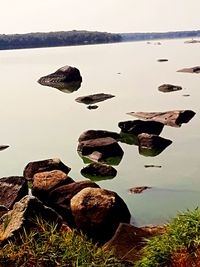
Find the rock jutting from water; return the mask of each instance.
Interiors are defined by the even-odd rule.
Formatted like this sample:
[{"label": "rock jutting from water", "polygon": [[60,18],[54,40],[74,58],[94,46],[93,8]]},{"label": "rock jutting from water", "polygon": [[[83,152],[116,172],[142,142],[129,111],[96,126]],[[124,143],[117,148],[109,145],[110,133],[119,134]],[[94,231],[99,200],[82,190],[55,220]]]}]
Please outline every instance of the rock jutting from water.
[{"label": "rock jutting from water", "polygon": [[92,105],[96,103],[104,101],[111,98],[115,97],[114,95],[102,93],[98,93],[96,94],[84,96],[79,97],[75,99],[76,102],[83,103],[87,105]]},{"label": "rock jutting from water", "polygon": [[140,187],[135,187],[131,188],[128,190],[130,194],[131,193],[132,195],[132,193],[137,194],[139,194],[148,189],[151,189],[151,187],[147,186],[138,186]]},{"label": "rock jutting from water", "polygon": [[0,151],[7,149],[9,146],[10,145],[0,145]]},{"label": "rock jutting from water", "polygon": [[80,136],[78,140],[80,142],[88,140],[93,139],[101,138],[110,137],[116,140],[116,141],[120,138],[120,134],[118,134],[118,133],[105,130],[88,130],[84,132],[80,135]]},{"label": "rock jutting from water", "polygon": [[167,62],[169,60],[167,59],[162,58],[157,60],[159,62]]},{"label": "rock jutting from water", "polygon": [[38,81],[41,85],[48,86],[58,89],[63,92],[68,93],[72,93],[73,91],[77,91],[80,87],[81,86],[82,78],[80,74],[80,72],[77,68],[66,65],[67,66],[62,67],[55,72],[50,74],[46,76],[41,77]]},{"label": "rock jutting from water", "polygon": [[130,112],[126,114],[131,115],[138,118],[149,121],[155,121],[160,122],[166,125],[174,127],[180,127],[183,123],[187,123],[193,118],[196,113],[194,111],[190,110],[174,110],[176,111],[157,112]]},{"label": "rock jutting from water", "polygon": [[158,88],[158,90],[165,93],[169,92],[173,92],[177,91],[182,90],[182,87],[180,86],[169,84],[162,84],[164,85],[160,85]]},{"label": "rock jutting from water", "polygon": [[189,68],[184,68],[177,71],[178,72],[192,73],[196,73],[196,74],[200,73],[200,66],[197,66]]}]

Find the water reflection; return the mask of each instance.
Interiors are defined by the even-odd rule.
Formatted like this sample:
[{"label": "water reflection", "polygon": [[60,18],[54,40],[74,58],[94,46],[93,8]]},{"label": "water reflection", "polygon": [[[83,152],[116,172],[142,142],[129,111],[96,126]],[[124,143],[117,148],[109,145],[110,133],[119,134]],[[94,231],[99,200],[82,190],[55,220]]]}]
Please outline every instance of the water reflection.
[{"label": "water reflection", "polygon": [[44,86],[47,86],[58,89],[59,90],[62,92],[67,93],[71,93],[78,90],[81,86],[81,82],[80,81],[76,82],[55,82],[57,83],[53,82],[51,82],[45,83],[47,82],[40,81],[39,83]]}]

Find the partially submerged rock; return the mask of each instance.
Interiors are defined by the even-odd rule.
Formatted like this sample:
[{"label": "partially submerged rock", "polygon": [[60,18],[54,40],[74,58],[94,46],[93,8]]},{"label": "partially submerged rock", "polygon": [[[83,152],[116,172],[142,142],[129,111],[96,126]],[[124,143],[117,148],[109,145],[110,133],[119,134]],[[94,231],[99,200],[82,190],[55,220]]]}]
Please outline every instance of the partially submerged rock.
[{"label": "partially submerged rock", "polygon": [[186,43],[187,44],[200,43],[200,40],[199,40],[191,39],[193,40],[188,40],[183,43]]},{"label": "partially submerged rock", "polygon": [[14,203],[18,201],[26,195],[28,194],[28,185],[27,181],[24,177],[18,176],[10,176],[12,177],[8,177],[0,178],[0,205],[5,207],[6,209],[10,209],[13,207]]},{"label": "partially submerged rock", "polygon": [[37,173],[49,171],[56,170],[60,170],[64,172],[66,174],[68,174],[71,169],[63,163],[62,162],[60,159],[56,158],[52,159],[50,159],[38,161],[36,161],[28,163],[24,170],[23,174],[26,179],[31,180],[32,180],[33,176]]},{"label": "partially submerged rock", "polygon": [[118,140],[120,136],[120,134],[118,134],[118,133],[105,130],[88,130],[84,132],[80,135],[80,136],[78,140],[80,142],[87,140],[101,138],[110,137],[116,140]]},{"label": "partially submerged rock", "polygon": [[121,130],[123,133],[127,133],[137,135],[141,133],[146,133],[159,135],[162,132],[164,125],[163,123],[155,121],[149,121],[135,120],[129,121],[131,120],[127,121],[119,122],[118,125]]},{"label": "partially submerged rock", "polygon": [[139,152],[141,155],[148,156],[156,156],[159,154],[169,146],[172,142],[171,140],[160,137],[161,136],[146,134],[147,133],[143,133],[139,135],[138,134],[139,148]]},{"label": "partially submerged rock", "polygon": [[95,103],[107,100],[108,99],[115,97],[114,95],[101,93],[98,93],[96,94],[84,96],[79,97],[75,99],[76,102],[83,103],[87,105],[95,104]]},{"label": "partially submerged rock", "polygon": [[184,68],[177,71],[178,72],[192,73],[196,73],[196,74],[200,73],[200,66],[197,66],[189,68]]},{"label": "partially submerged rock", "polygon": [[134,187],[129,189],[129,193],[133,193],[137,194],[141,193],[146,190],[149,189],[151,189],[151,187],[147,186],[140,186],[138,187]]},{"label": "partially submerged rock", "polygon": [[168,92],[172,92],[180,90],[182,90],[182,87],[180,86],[169,84],[162,84],[164,85],[160,85],[158,88],[158,90],[165,93]]},{"label": "partially submerged rock", "polygon": [[64,92],[69,93],[70,93],[79,89],[81,85],[82,79],[80,72],[77,68],[69,66],[65,66],[59,69],[55,72],[46,76],[41,77],[38,81],[41,85],[53,87],[58,89]]},{"label": "partially submerged rock", "polygon": [[169,59],[162,58],[157,60],[159,62],[167,62],[168,60]]},{"label": "partially submerged rock", "polygon": [[10,145],[0,145],[0,151],[3,150],[7,149],[9,146]]},{"label": "partially submerged rock", "polygon": [[99,164],[97,163],[91,163],[86,167],[81,170],[81,174],[85,177],[88,178],[93,181],[98,181],[103,180],[110,179],[114,178],[117,174],[117,173],[116,169],[111,166]]},{"label": "partially submerged rock", "polygon": [[27,232],[31,227],[34,227],[34,223],[36,222],[36,218],[39,217],[45,220],[45,221],[57,224],[57,227],[60,227],[62,221],[60,216],[53,210],[52,209],[45,206],[36,198],[32,196],[28,195],[24,197],[18,202],[16,202],[12,209],[0,218],[0,228],[1,242],[5,241],[13,237],[14,235],[15,239],[19,234],[23,232],[23,230],[24,226]]},{"label": "partially submerged rock", "polygon": [[190,110],[174,110],[176,111],[157,112],[130,112],[126,114],[128,114],[141,119],[149,121],[155,121],[160,122],[166,125],[174,127],[179,127],[183,124],[181,123],[187,123],[194,117],[195,113],[194,111]]},{"label": "partially submerged rock", "polygon": [[103,243],[109,240],[114,234],[117,228],[121,222],[128,223],[130,222],[130,213],[124,201],[114,192],[108,190],[97,188],[86,188],[82,190],[71,199],[71,208],[74,219],[77,227],[95,241]]},{"label": "partially submerged rock", "polygon": [[146,168],[162,168],[162,166],[161,165],[147,164],[143,166]]}]

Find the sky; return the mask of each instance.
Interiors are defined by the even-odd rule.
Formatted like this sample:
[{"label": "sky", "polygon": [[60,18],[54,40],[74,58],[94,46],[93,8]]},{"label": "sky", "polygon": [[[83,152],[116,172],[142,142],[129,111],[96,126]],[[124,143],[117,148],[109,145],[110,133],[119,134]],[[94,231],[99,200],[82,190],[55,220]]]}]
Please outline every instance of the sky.
[{"label": "sky", "polygon": [[160,32],[186,30],[200,30],[200,0],[0,0],[0,34],[38,32],[61,31],[78,30],[103,31],[116,33],[129,32]]}]

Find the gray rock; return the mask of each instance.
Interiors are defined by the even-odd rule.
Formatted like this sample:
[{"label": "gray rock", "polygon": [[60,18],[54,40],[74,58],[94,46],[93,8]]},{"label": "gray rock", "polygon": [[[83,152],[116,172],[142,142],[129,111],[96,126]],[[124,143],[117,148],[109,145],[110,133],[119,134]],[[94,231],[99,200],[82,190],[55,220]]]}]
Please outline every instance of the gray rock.
[{"label": "gray rock", "polygon": [[50,159],[38,161],[36,161],[28,163],[24,170],[23,174],[26,179],[28,180],[32,180],[33,176],[37,173],[49,171],[56,170],[60,170],[64,172],[66,174],[68,174],[71,169],[63,163],[62,163],[60,159],[54,158],[55,159]]},{"label": "gray rock", "polygon": [[71,199],[71,208],[75,221],[77,227],[91,238],[96,242],[103,243],[109,240],[114,234],[117,228],[121,222],[128,223],[130,222],[130,213],[124,201],[114,192],[108,190],[97,188],[86,188],[82,190]]}]

